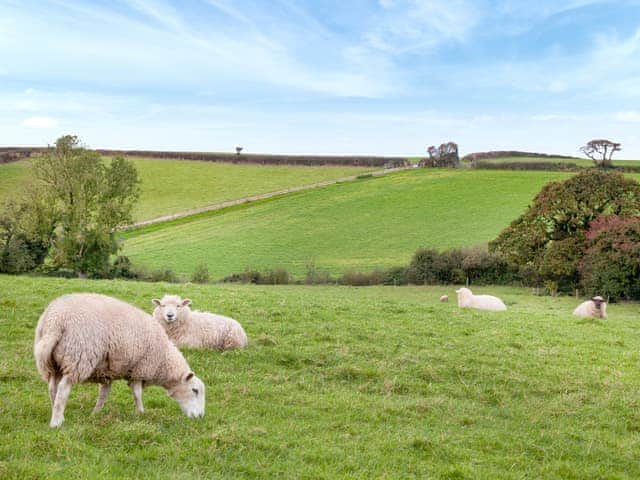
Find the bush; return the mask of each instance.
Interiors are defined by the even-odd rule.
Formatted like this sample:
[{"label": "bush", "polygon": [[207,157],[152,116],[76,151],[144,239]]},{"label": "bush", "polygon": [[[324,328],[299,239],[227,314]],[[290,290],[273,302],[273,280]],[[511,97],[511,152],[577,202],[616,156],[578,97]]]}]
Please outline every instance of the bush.
[{"label": "bush", "polygon": [[256,270],[248,269],[241,273],[235,273],[223,278],[222,282],[233,282],[259,284],[268,285],[289,284],[291,280],[291,277],[287,270],[283,268],[278,268],[261,272]]},{"label": "bush", "polygon": [[355,271],[349,271],[344,273],[339,282],[344,285],[359,286],[369,286],[382,284],[384,277],[384,273],[380,270],[376,270],[367,273]]},{"label": "bush", "polygon": [[172,269],[168,268],[162,268],[164,269],[153,270],[149,276],[148,280],[152,282],[180,283],[180,279],[176,273]]},{"label": "bush", "polygon": [[277,268],[273,270],[268,270],[260,275],[259,279],[256,283],[268,285],[284,285],[290,283],[290,276],[287,270],[283,268]]},{"label": "bush", "polygon": [[118,256],[115,260],[110,270],[110,277],[114,278],[135,279],[139,279],[145,277],[144,273],[140,270],[135,269],[130,259],[126,256]]},{"label": "bush", "polygon": [[582,277],[582,284],[588,294],[595,295],[609,296],[613,298],[634,299],[640,299],[640,218],[622,218],[618,216],[603,216],[593,221],[586,235],[587,246],[585,254],[579,265],[580,273]]},{"label": "bush", "polygon": [[194,283],[202,283],[202,284],[210,282],[210,274],[208,268],[205,264],[201,264],[196,267],[191,277],[191,282]]},{"label": "bush", "polygon": [[384,285],[408,285],[407,274],[407,267],[397,266],[399,267],[392,267],[385,271],[382,281]]},{"label": "bush", "polygon": [[627,217],[640,215],[640,184],[634,180],[616,172],[588,169],[562,182],[550,182],[538,193],[529,209],[502,232],[489,246],[492,251],[500,252],[508,262],[521,266],[530,265],[539,279],[557,282],[559,288],[566,291],[576,288],[579,280],[578,265],[583,256],[586,245],[584,239],[591,222],[601,215],[610,214]]},{"label": "bush", "polygon": [[335,283],[331,277],[329,272],[317,269],[314,262],[310,261],[307,265],[307,271],[305,277],[304,283],[308,285],[317,284],[324,284]]}]

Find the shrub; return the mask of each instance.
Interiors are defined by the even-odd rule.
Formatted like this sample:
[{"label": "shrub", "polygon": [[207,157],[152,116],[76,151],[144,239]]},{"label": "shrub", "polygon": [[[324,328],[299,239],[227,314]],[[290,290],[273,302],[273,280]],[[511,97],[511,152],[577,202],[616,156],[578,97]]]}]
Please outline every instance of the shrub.
[{"label": "shrub", "polygon": [[145,276],[141,270],[135,269],[130,259],[126,256],[118,256],[115,260],[111,268],[110,273],[110,277],[115,278],[133,279],[144,278]]},{"label": "shrub", "polygon": [[587,246],[585,254],[579,265],[579,269],[582,276],[582,284],[588,294],[597,294],[614,298],[640,299],[640,218],[622,218],[618,216],[603,216],[593,221],[586,235]]},{"label": "shrub", "polygon": [[399,267],[392,267],[385,271],[383,276],[382,283],[385,285],[408,285],[407,274],[407,267],[397,266]]},{"label": "shrub", "polygon": [[290,276],[287,270],[283,268],[277,268],[272,270],[268,270],[262,274],[261,274],[257,283],[269,285],[284,285],[290,283]]},{"label": "shrub", "polygon": [[153,270],[149,276],[149,281],[155,282],[179,283],[180,279],[176,273],[172,269],[168,268],[161,268],[163,269]]},{"label": "shrub", "polygon": [[369,286],[382,284],[384,277],[384,273],[380,270],[377,269],[369,273],[354,271],[348,271],[344,273],[340,280],[340,284],[355,286]]},{"label": "shrub", "polygon": [[331,277],[329,272],[316,269],[315,262],[311,261],[307,263],[307,271],[305,277],[304,283],[309,285],[314,284],[324,284],[335,283]]},{"label": "shrub", "polygon": [[592,221],[601,215],[636,216],[640,215],[640,184],[634,180],[616,172],[588,169],[563,182],[549,182],[536,196],[533,203],[525,213],[511,223],[494,241],[490,242],[490,249],[501,253],[508,262],[519,265],[530,265],[539,277],[557,282],[560,289],[567,290],[576,287],[579,277],[577,269],[585,247],[584,236]]},{"label": "shrub", "polygon": [[208,283],[210,280],[210,274],[208,268],[205,264],[201,264],[196,267],[191,277],[191,283]]}]

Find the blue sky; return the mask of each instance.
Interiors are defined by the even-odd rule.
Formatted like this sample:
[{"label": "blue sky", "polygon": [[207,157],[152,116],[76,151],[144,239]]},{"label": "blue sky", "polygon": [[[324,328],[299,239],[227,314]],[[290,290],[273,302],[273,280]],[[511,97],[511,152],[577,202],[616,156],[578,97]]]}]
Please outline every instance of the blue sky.
[{"label": "blue sky", "polygon": [[61,1],[0,0],[0,145],[43,145],[66,133],[76,133],[91,147],[232,151],[239,144],[248,152],[424,155],[427,146],[451,140],[458,142],[463,153],[506,148],[577,155],[579,146],[593,138],[610,138],[623,144],[622,158],[640,158],[640,0],[625,1],[553,0],[524,1],[506,0],[201,0],[172,2],[159,0]]}]

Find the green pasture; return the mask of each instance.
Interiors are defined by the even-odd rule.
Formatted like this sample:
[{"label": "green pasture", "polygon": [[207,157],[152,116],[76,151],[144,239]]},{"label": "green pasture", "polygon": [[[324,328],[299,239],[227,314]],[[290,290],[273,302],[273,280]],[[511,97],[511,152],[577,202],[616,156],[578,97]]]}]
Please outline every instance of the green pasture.
[{"label": "green pasture", "polygon": [[[373,169],[360,167],[300,166],[266,166],[251,164],[240,165],[236,164],[164,159],[131,158],[139,172],[141,183],[141,198],[134,212],[135,219],[141,220],[170,214],[194,208],[297,186],[359,174]],[[0,166],[0,202],[13,194],[28,177],[29,171],[29,161],[21,161]]]},{"label": "green pasture", "polygon": [[[571,298],[535,297],[526,289],[487,287],[475,293],[495,293],[504,299],[510,310],[494,313],[458,309],[455,302],[439,303],[438,296],[447,292],[453,300],[453,287],[331,287],[223,285],[198,286],[0,276],[0,479],[49,478],[155,478],[159,479],[224,478],[350,479],[355,478],[484,479],[635,479],[640,477],[640,333],[638,304],[611,304],[607,321],[578,319],[570,315],[578,300]],[[245,326],[251,342],[247,350],[224,353],[188,350],[184,352],[192,368],[207,383],[205,418],[188,420],[160,387],[145,389],[145,414],[137,415],[126,382],[116,382],[105,408],[97,415],[90,414],[98,392],[95,384],[73,387],[61,430],[49,430],[50,408],[46,385],[37,375],[32,352],[34,329],[40,314],[49,301],[65,292],[90,291],[116,296],[149,311],[151,298],[170,292],[193,298],[194,307],[234,316]]]},{"label": "green pasture", "polygon": [[284,267],[297,276],[304,274],[310,261],[317,267],[338,275],[350,269],[369,270],[373,268],[407,264],[415,250],[423,246],[441,249],[484,243],[492,239],[524,210],[543,185],[552,180],[567,178],[568,174],[552,172],[535,172],[418,169],[336,185],[248,205],[225,212],[215,212],[130,232],[125,235],[124,252],[137,264],[153,269],[168,267],[181,274],[189,274],[200,264],[206,264],[215,279],[250,268],[259,269]]}]

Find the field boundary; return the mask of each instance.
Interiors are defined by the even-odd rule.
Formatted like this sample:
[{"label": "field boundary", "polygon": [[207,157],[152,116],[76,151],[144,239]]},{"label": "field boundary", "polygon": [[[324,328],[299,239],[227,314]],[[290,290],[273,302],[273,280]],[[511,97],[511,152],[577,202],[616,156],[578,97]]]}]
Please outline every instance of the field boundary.
[{"label": "field boundary", "polygon": [[121,231],[129,231],[157,224],[214,211],[221,210],[244,204],[268,199],[289,194],[337,184],[350,182],[371,177],[377,177],[414,168],[412,165],[404,167],[392,168],[343,177],[337,179],[329,180],[296,186],[274,191],[227,201],[186,210],[172,214],[162,216],[133,223],[122,228]]}]

